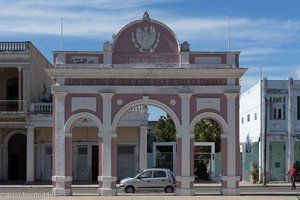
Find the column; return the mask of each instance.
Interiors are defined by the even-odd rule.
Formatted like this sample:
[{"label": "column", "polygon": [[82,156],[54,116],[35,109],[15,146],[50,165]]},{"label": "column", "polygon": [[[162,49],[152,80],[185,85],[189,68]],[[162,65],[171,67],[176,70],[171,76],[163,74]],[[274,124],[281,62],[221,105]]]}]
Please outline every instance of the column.
[{"label": "column", "polygon": [[18,67],[18,111],[22,111],[22,66],[18,66],[17,69]]},{"label": "column", "polygon": [[98,183],[99,181],[98,195],[105,196],[114,196],[117,194],[116,185],[116,179],[117,181],[116,172],[116,133],[113,132],[112,127],[111,114],[112,110],[112,106],[111,102],[113,93],[100,93],[103,98],[103,123],[102,132],[98,134],[99,142],[99,170]]},{"label": "column", "polygon": [[147,126],[140,126],[140,146],[139,151],[140,149],[139,158],[139,168],[140,170],[148,168],[147,167],[147,134],[148,130]]},{"label": "column", "polygon": [[8,146],[7,144],[3,144],[2,146],[3,156],[3,161],[4,159],[3,165],[4,163],[3,168],[3,180],[8,180]]},{"label": "column", "polygon": [[54,106],[53,113],[54,117],[53,122],[53,158],[53,174],[52,178],[53,186],[52,192],[54,196],[67,196],[72,194],[72,191],[66,187],[66,183],[72,182],[72,177],[66,176],[65,172],[65,144],[66,140],[64,130],[64,123],[65,119],[64,115],[65,107],[65,98],[68,93],[62,92],[54,92]]},{"label": "column", "polygon": [[27,142],[26,146],[27,150],[26,167],[26,181],[27,183],[31,183],[34,182],[34,128],[36,127],[31,126],[27,126]]},{"label": "column", "polygon": [[177,178],[178,186],[176,190],[177,195],[184,196],[190,196],[194,194],[193,184],[194,182],[194,173],[193,169],[194,165],[193,152],[192,147],[193,149],[193,135],[190,131],[190,101],[191,93],[180,93],[182,103],[181,107],[182,113],[181,124],[179,132],[176,136],[177,140],[177,147],[178,161]]},{"label": "column", "polygon": [[65,132],[65,190],[67,194],[68,195],[72,195],[72,184],[73,176],[72,172],[73,168],[72,167],[73,162],[72,155],[73,157],[72,150],[72,133],[70,132]]},{"label": "column", "polygon": [[239,167],[240,159],[239,161],[240,152],[239,141],[238,122],[239,118],[238,114],[237,97],[238,93],[225,93],[227,100],[227,112],[228,132],[223,134],[222,135],[222,164],[227,166],[223,168],[222,175],[222,181],[221,194],[226,195],[240,195],[239,186],[239,182],[240,178],[239,173],[240,169]]}]

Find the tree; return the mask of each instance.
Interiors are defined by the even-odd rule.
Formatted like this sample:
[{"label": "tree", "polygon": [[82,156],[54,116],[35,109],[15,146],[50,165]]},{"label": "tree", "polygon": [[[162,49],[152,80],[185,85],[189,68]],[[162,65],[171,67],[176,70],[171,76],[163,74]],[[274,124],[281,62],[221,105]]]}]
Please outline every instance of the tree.
[{"label": "tree", "polygon": [[[215,142],[215,147],[216,152],[220,152],[221,148],[221,139],[220,135],[221,131],[220,126],[215,120],[209,119],[203,119],[196,123],[194,130],[195,138],[196,143],[197,142]],[[201,179],[208,180],[209,176],[207,169],[209,162],[208,160],[195,160],[194,163],[194,171],[195,177],[197,180]]]},{"label": "tree", "polygon": [[156,127],[154,131],[154,135],[157,142],[171,142],[176,141],[176,130],[175,125],[172,119],[168,113],[167,116],[161,116],[157,123]]},{"label": "tree", "polygon": [[221,139],[220,135],[221,133],[221,129],[219,123],[212,119],[201,119],[195,126],[194,132],[195,134],[195,141],[198,142],[215,142],[216,148],[216,152],[220,152],[221,148]]}]

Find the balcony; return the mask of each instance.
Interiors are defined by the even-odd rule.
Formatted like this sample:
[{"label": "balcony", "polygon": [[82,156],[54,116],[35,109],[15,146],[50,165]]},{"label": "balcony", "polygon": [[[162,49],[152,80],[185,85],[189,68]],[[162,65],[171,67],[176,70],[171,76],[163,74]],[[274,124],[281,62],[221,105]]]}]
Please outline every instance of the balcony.
[{"label": "balcony", "polygon": [[0,52],[7,51],[25,51],[29,50],[29,42],[0,42]]},{"label": "balcony", "polygon": [[26,102],[23,100],[0,100],[0,111],[1,113],[16,112],[25,112],[27,111]]},{"label": "balcony", "polygon": [[31,103],[30,110],[31,113],[40,114],[51,114],[53,110],[53,104],[51,103]]}]

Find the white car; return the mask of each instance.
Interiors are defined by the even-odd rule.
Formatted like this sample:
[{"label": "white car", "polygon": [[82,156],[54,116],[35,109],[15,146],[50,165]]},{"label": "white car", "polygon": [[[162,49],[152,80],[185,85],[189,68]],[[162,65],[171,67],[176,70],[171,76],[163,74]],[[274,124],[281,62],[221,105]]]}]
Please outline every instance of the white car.
[{"label": "white car", "polygon": [[176,182],[175,175],[168,169],[156,168],[152,168],[154,169],[147,169],[143,170],[133,178],[126,178],[121,180],[120,183],[120,189],[126,192],[127,193],[133,193],[136,191],[143,191],[147,190],[150,191],[159,190],[163,191],[167,193],[173,193],[175,190],[176,186]]}]

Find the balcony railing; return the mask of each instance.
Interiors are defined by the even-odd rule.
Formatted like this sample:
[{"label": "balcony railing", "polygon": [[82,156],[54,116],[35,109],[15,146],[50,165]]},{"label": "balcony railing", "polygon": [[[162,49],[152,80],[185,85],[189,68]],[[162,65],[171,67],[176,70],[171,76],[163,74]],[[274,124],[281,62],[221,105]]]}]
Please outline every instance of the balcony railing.
[{"label": "balcony railing", "polygon": [[[0,111],[12,112],[13,111],[19,111],[23,112],[26,111],[25,101],[24,100],[20,101],[8,100],[0,100]],[[53,104],[51,103],[31,103],[30,110],[31,113],[42,114],[49,114],[53,112]],[[147,113],[148,109],[147,110],[147,106],[142,105],[134,107],[127,112],[131,113]]]},{"label": "balcony railing", "polygon": [[26,102],[23,100],[0,100],[0,112],[25,112],[27,110],[26,107]]},{"label": "balcony railing", "polygon": [[134,107],[129,110],[128,112],[131,113],[142,113],[140,112],[144,113],[147,113],[148,109],[149,108],[145,105],[141,105]]},{"label": "balcony railing", "polygon": [[53,109],[53,104],[51,103],[32,103],[31,105],[30,112],[40,114],[48,114],[52,113]]},{"label": "balcony railing", "polygon": [[27,42],[0,42],[0,51],[25,51],[29,49],[29,43]]}]

